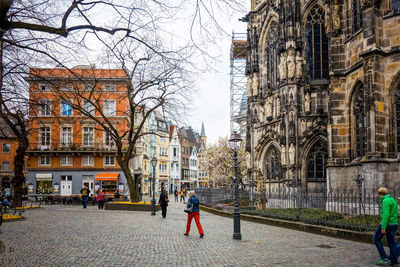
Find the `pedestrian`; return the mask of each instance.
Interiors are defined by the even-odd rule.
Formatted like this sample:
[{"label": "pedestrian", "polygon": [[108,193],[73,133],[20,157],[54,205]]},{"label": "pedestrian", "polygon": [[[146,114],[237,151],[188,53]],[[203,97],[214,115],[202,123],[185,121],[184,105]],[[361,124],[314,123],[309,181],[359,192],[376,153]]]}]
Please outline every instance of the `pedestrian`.
[{"label": "pedestrian", "polygon": [[181,190],[180,195],[180,201],[181,203],[183,199],[183,203],[185,200],[185,198],[183,190]]},{"label": "pedestrian", "polygon": [[[395,235],[397,230],[398,224],[398,206],[396,201],[389,193],[388,188],[382,187],[377,190],[378,195],[381,199],[381,222],[377,228],[373,238],[374,241],[380,256],[380,259],[375,263],[378,265],[387,265],[398,266],[398,260],[397,262],[398,255],[396,254]],[[385,234],[390,251],[390,260],[387,255],[381,241]]]},{"label": "pedestrian", "polygon": [[105,195],[104,191],[101,189],[98,193],[97,197],[98,205],[98,209],[104,209]]},{"label": "pedestrian", "polygon": [[118,201],[120,199],[120,195],[117,189],[114,194],[114,201]]},{"label": "pedestrian", "polygon": [[169,202],[168,197],[168,195],[165,189],[163,189],[161,194],[160,195],[158,203],[158,205],[159,203],[162,209],[162,218],[166,218],[168,202]]},{"label": "pedestrian", "polygon": [[187,225],[185,234],[183,235],[188,236],[189,234],[192,220],[194,217],[196,225],[201,238],[205,237],[204,236],[204,234],[200,221],[200,217],[199,200],[196,196],[194,192],[192,192],[188,200],[187,206],[189,209],[192,205],[192,212],[188,213]]},{"label": "pedestrian", "polygon": [[175,202],[179,201],[178,200],[178,191],[176,186],[174,193],[175,198]]},{"label": "pedestrian", "polygon": [[90,193],[90,191],[86,186],[82,186],[84,187],[80,190],[81,196],[81,197],[83,208],[87,208],[88,197]]}]

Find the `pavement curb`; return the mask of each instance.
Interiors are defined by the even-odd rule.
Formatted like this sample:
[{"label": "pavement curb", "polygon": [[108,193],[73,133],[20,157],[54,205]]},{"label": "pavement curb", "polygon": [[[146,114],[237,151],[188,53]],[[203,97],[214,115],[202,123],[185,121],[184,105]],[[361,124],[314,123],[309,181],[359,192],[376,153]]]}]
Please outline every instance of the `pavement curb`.
[{"label": "pavement curb", "polygon": [[[323,226],[313,225],[299,222],[289,221],[277,219],[258,216],[249,215],[245,214],[240,214],[241,220],[244,220],[257,223],[275,226],[296,230],[317,234],[343,239],[361,242],[366,243],[373,244],[373,232],[359,232],[342,229],[335,228]],[[211,207],[200,205],[201,210],[220,216],[232,218],[233,214],[229,212],[219,210]]]}]

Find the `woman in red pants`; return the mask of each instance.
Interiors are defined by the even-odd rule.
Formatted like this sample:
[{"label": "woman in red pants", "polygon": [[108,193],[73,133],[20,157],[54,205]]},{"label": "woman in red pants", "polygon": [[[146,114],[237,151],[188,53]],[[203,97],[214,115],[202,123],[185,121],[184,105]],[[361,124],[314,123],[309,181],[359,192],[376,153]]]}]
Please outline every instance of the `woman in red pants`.
[{"label": "woman in red pants", "polygon": [[193,205],[192,212],[188,213],[188,217],[186,231],[184,235],[187,236],[189,235],[192,219],[194,218],[200,235],[200,239],[204,237],[204,233],[202,227],[200,223],[200,217],[199,200],[196,196],[195,193],[192,193],[188,201],[187,206],[189,208]]}]

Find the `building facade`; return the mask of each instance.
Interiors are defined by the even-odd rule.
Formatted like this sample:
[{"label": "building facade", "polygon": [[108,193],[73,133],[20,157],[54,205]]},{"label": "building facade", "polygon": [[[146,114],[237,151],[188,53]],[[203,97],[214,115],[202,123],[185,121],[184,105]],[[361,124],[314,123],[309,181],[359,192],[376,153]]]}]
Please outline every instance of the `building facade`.
[{"label": "building facade", "polygon": [[396,177],[400,174],[398,155],[400,151],[400,102],[399,98],[400,86],[400,4],[400,0],[365,1],[361,0],[303,1],[251,0],[251,12],[243,19],[248,22],[247,57],[246,65],[248,106],[246,148],[250,154],[249,171],[252,180],[266,189],[280,191],[290,187],[299,187],[307,192],[356,188],[354,180],[359,173],[365,179],[364,187],[371,190],[381,185],[396,186]]},{"label": "building facade", "polygon": [[4,121],[0,119],[0,129],[1,127],[0,134],[0,190],[5,190],[7,195],[11,195],[11,191],[12,187],[11,184],[11,180],[14,174],[14,158],[16,155],[16,151],[18,146],[18,142],[13,133],[9,129],[8,125],[6,125]]},{"label": "building facade", "polygon": [[181,148],[178,135],[178,129],[176,125],[170,125],[170,134],[169,138],[170,142],[169,148],[170,154],[169,152],[170,170],[170,184],[169,193],[173,193],[176,187],[180,192],[181,163]]},{"label": "building facade", "polygon": [[[125,95],[128,76],[122,69],[99,69],[91,68],[57,69],[30,69],[30,75],[25,79],[29,82],[30,96],[29,119],[30,134],[29,138],[30,146],[28,152],[27,168],[28,174],[27,181],[29,194],[47,194],[67,196],[80,194],[81,186],[86,186],[90,189],[92,194],[100,188],[104,189],[108,195],[112,195],[117,190],[122,194],[128,194],[128,189],[126,179],[116,160],[116,148],[110,135],[86,115],[72,108],[73,104],[79,104],[87,112],[94,116],[100,116],[99,111],[92,107],[90,93],[101,104],[102,110],[115,124],[119,125],[119,130],[124,130],[126,126],[124,117],[128,107]],[[64,98],[70,98],[68,102],[60,99],[60,92]],[[76,98],[76,92],[80,92],[81,98]]]}]

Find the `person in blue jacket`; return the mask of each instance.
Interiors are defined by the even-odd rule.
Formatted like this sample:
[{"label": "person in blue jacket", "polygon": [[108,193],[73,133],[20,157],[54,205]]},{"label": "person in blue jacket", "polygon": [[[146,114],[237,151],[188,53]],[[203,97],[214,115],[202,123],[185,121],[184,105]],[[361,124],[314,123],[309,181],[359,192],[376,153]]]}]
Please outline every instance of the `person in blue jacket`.
[{"label": "person in blue jacket", "polygon": [[200,217],[199,200],[196,196],[195,193],[192,193],[189,198],[188,200],[187,207],[189,208],[193,205],[192,212],[188,213],[187,225],[185,234],[183,235],[187,236],[189,235],[192,219],[194,218],[200,235],[200,239],[204,237],[204,233],[202,227],[200,223]]}]

